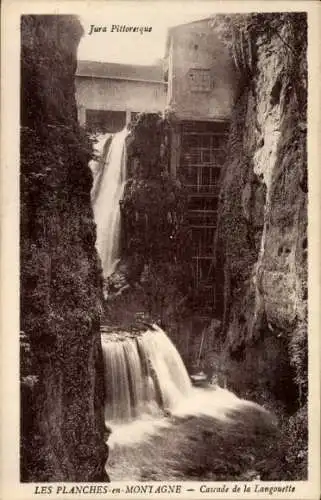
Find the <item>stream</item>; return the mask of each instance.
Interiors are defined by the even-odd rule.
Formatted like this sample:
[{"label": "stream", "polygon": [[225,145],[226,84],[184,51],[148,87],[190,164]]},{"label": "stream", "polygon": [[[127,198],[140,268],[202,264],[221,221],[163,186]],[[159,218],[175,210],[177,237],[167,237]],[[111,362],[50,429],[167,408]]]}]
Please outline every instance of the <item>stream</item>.
[{"label": "stream", "polygon": [[[231,392],[215,385],[199,388],[193,386],[190,377],[176,348],[164,331],[158,325],[151,325],[146,331],[133,334],[118,331],[102,333],[102,344],[104,360],[106,396],[105,407],[105,422],[111,433],[108,440],[110,453],[107,467],[111,480],[212,480],[240,480],[263,479],[269,474],[268,462],[272,451],[278,449],[276,442],[278,434],[272,415],[255,403],[241,399]],[[92,198],[94,213],[97,226],[97,249],[101,259],[104,277],[108,277],[115,269],[120,258],[119,242],[121,230],[121,221],[119,205],[123,191],[126,174],[124,163],[127,131],[125,130],[112,136],[105,136],[99,141],[100,159],[92,164],[94,179]]]}]

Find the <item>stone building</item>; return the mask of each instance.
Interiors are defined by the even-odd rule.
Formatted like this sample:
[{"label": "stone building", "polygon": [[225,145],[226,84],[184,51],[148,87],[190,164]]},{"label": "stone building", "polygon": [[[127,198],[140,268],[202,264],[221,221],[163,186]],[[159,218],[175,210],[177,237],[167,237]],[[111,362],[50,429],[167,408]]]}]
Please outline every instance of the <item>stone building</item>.
[{"label": "stone building", "polygon": [[211,292],[214,280],[213,248],[220,175],[225,160],[228,129],[236,92],[237,80],[232,59],[227,49],[218,38],[213,29],[209,18],[169,28],[166,45],[165,64],[168,82],[167,104],[166,109],[172,123],[171,158],[171,171],[173,176],[178,177],[189,189],[189,218],[194,248],[193,255],[195,286],[210,305],[214,302]]},{"label": "stone building", "polygon": [[236,86],[236,77],[233,62],[227,49],[222,43],[211,26],[211,18],[171,27],[168,31],[166,46],[165,58],[168,75],[168,82],[167,105],[173,114],[180,120],[207,121],[224,121],[229,120],[233,106]]},{"label": "stone building", "polygon": [[226,154],[226,145],[230,119],[237,87],[237,78],[232,59],[227,49],[219,39],[211,25],[211,17],[193,22],[172,27],[168,31],[163,65],[145,66],[83,61],[79,61],[76,79],[76,93],[79,121],[93,131],[116,132],[122,129],[136,113],[166,113],[171,123],[171,175],[178,178],[189,190],[189,212],[190,228],[192,232],[195,287],[211,305],[215,302],[211,294],[214,280],[213,249],[220,175]]},{"label": "stone building", "polygon": [[130,120],[133,115],[142,112],[152,113],[164,111],[166,100],[166,84],[163,77],[163,67],[159,65],[150,66],[121,64],[92,61],[78,61],[76,77],[76,96],[78,112],[78,118],[81,125],[85,125],[92,131],[97,130],[104,132],[116,132],[121,130]]}]

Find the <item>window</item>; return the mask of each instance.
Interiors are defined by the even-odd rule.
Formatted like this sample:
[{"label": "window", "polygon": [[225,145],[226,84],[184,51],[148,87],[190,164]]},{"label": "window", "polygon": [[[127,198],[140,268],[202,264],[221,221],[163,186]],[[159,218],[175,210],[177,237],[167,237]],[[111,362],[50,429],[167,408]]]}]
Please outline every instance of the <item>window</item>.
[{"label": "window", "polygon": [[189,84],[191,91],[198,92],[208,92],[212,89],[211,82],[211,75],[209,69],[203,69],[191,68],[188,73]]}]

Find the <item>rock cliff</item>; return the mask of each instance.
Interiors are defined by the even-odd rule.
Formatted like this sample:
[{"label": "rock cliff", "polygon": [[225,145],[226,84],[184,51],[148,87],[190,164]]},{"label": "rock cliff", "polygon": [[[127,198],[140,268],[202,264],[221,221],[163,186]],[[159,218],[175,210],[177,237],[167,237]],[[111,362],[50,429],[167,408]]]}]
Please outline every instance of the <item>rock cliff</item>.
[{"label": "rock cliff", "polygon": [[104,442],[104,428],[103,405],[104,401],[103,364],[100,339],[100,319],[102,283],[100,266],[95,249],[95,229],[90,200],[91,176],[88,164],[92,152],[91,144],[78,127],[74,83],[77,47],[83,31],[78,20],[72,16],[23,16],[21,22],[21,331],[21,481],[101,481],[107,478],[104,470],[107,456],[107,448]]},{"label": "rock cliff", "polygon": [[[223,262],[224,282],[216,286],[222,286],[225,298],[224,302],[222,339],[228,364],[227,375],[233,387],[242,392],[248,390],[268,391],[278,398],[298,406],[306,401],[307,393],[307,160],[306,156],[307,106],[307,30],[305,14],[252,15],[239,20],[234,41],[234,58],[240,74],[240,92],[235,106],[231,124],[229,150],[222,183],[216,240],[216,261]],[[237,375],[241,368],[243,374],[242,379]]]}]

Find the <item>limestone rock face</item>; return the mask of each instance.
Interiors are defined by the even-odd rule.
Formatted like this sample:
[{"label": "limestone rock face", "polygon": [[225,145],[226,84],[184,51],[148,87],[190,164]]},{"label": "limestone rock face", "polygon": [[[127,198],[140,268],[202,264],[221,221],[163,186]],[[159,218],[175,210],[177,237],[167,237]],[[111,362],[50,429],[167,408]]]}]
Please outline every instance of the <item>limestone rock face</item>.
[{"label": "limestone rock face", "polygon": [[[247,363],[253,372],[264,378],[264,383],[280,392],[292,391],[293,379],[303,398],[307,388],[307,336],[307,170],[306,147],[306,92],[307,88],[306,53],[306,18],[300,14],[286,14],[272,20],[264,19],[269,26],[252,25],[248,32],[254,55],[250,74],[236,104],[232,121],[229,154],[222,186],[217,237],[217,251],[223,254],[225,277],[224,289],[225,295],[224,326],[226,347],[237,360]],[[275,359],[269,359],[267,343],[275,355]],[[292,370],[292,375],[285,380],[283,374]],[[281,368],[286,365],[284,373]]]},{"label": "limestone rock face", "polygon": [[292,69],[298,62],[293,52],[295,47],[295,31],[283,26],[281,37],[286,39],[289,47],[275,38],[269,43],[270,49],[267,53],[265,43],[258,48],[258,76],[256,86],[258,107],[257,114],[258,124],[262,132],[263,145],[255,151],[253,162],[255,174],[262,175],[266,188],[265,217],[260,252],[257,269],[260,274],[261,295],[264,295],[264,304],[267,320],[280,328],[294,325],[295,320],[304,320],[303,288],[307,286],[303,275],[304,259],[304,240],[306,236],[306,190],[302,185],[301,180],[306,168],[306,123],[305,110],[301,108],[296,87],[305,87],[304,72],[295,76]]},{"label": "limestone rock face", "polygon": [[100,338],[100,319],[102,284],[100,265],[95,250],[95,229],[90,201],[91,175],[88,166],[92,147],[78,127],[74,87],[74,75],[76,68],[76,51],[82,32],[80,22],[72,16],[22,16],[21,25],[21,262],[21,481],[101,481],[106,479],[105,466],[108,451],[104,441],[104,398],[103,365]]}]

